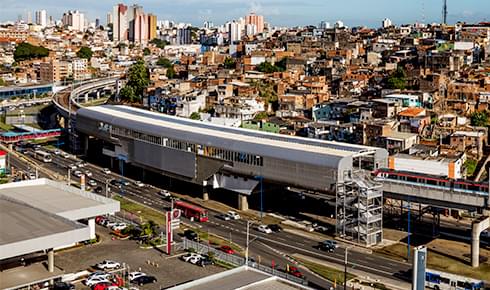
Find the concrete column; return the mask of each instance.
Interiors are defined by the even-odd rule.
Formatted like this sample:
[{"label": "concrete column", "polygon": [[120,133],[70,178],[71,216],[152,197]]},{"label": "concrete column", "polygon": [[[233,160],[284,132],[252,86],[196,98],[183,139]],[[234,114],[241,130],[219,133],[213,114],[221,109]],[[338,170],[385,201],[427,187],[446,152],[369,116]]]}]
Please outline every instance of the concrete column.
[{"label": "concrete column", "polygon": [[96,94],[96,98],[99,99],[100,97],[100,90],[97,90]]},{"label": "concrete column", "polygon": [[48,271],[52,273],[53,271],[54,273],[54,249],[49,249],[47,254],[48,256]]},{"label": "concrete column", "polygon": [[209,193],[207,188],[205,187],[203,187],[203,201],[209,201]]},{"label": "concrete column", "polygon": [[248,199],[247,195],[238,194],[238,209],[241,211],[248,211],[249,208],[248,203]]},{"label": "concrete column", "polygon": [[490,227],[490,217],[482,217],[472,222],[472,229],[471,252],[471,261],[472,267],[479,267],[480,240],[480,236],[481,232],[489,227]]},{"label": "concrete column", "polygon": [[88,224],[90,231],[90,239],[94,239],[96,238],[95,229],[95,218],[92,218],[88,220]]},{"label": "concrete column", "polygon": [[84,97],[84,101],[87,102],[88,102],[89,94],[90,93],[85,93]]}]

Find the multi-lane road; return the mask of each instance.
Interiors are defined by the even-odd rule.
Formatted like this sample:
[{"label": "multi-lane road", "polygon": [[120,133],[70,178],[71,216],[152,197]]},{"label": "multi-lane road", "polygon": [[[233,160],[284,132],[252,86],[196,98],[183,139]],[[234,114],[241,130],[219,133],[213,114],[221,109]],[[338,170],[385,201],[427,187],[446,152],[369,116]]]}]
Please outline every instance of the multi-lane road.
[{"label": "multi-lane road", "polygon": [[[269,234],[264,234],[255,230],[257,224],[253,224],[250,228],[249,240],[253,240],[249,248],[250,255],[257,261],[269,265],[273,263],[283,268],[287,263],[291,263],[287,257],[296,254],[301,254],[326,261],[331,263],[343,265],[345,248],[340,247],[332,253],[327,253],[317,249],[318,241],[311,239],[306,236],[300,236],[285,231]],[[121,188],[110,184],[109,180],[123,178],[113,173],[107,174],[103,172],[101,168],[93,164],[87,164],[81,171],[89,170],[93,175],[87,178],[87,181],[91,179],[96,181],[103,189],[102,195],[105,195],[106,184],[112,193],[122,193],[126,198],[146,205],[160,211],[164,211],[170,207],[169,201],[164,200],[157,194],[160,189],[152,186],[139,187],[131,179],[123,177],[131,183]],[[372,275],[397,279],[396,274],[409,270],[411,265],[364,252],[353,251],[349,251],[349,266]],[[232,242],[245,247],[246,243],[247,220],[233,220],[227,221],[217,218],[218,212],[209,209],[209,223],[198,223],[187,220],[185,222],[198,227],[203,231],[207,231],[227,239],[231,238]],[[24,155],[23,157],[43,168],[56,173],[60,176],[68,174],[68,168],[81,160],[72,156],[65,158],[60,155],[52,154],[53,161],[49,163],[44,163]],[[309,282],[316,288],[328,288],[332,286],[329,282],[307,271],[303,271]],[[12,154],[10,158],[11,165],[26,171],[33,167],[25,164],[25,160],[21,160]],[[72,175],[70,180],[74,181],[78,179]],[[45,176],[41,169],[40,176]]]}]

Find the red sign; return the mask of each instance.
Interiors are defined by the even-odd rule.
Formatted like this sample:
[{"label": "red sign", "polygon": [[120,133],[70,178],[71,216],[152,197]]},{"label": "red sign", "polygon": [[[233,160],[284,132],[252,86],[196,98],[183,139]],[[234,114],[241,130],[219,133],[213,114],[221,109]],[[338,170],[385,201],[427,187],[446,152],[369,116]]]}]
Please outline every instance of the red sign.
[{"label": "red sign", "polygon": [[167,254],[170,255],[171,253],[172,235],[172,211],[171,213],[170,211],[166,213],[167,222],[166,220],[166,231],[167,249]]}]

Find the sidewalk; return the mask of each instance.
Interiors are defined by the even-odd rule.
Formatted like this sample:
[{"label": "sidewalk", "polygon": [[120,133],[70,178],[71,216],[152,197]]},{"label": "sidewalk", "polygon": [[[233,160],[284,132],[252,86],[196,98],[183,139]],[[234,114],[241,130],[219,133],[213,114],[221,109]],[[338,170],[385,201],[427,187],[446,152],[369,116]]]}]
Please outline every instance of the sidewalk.
[{"label": "sidewalk", "polygon": [[[369,273],[368,273],[355,269],[348,268],[348,272],[357,276],[357,279],[363,281],[370,283],[381,283],[390,289],[403,290],[411,289],[411,284],[401,281],[379,276]],[[344,271],[344,265],[339,265],[322,260],[300,254],[294,254],[293,257],[305,260],[341,271]],[[347,284],[348,287],[353,287],[356,289],[369,289],[372,287],[349,281]]]}]

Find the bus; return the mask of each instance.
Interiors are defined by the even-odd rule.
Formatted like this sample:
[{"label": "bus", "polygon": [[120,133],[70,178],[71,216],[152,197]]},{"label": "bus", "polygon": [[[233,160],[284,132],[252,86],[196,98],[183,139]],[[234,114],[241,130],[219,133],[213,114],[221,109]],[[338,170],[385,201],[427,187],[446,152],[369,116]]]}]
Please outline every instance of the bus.
[{"label": "bus", "polygon": [[34,153],[34,157],[46,163],[52,162],[52,159],[51,154],[41,150],[35,150]]},{"label": "bus", "polygon": [[426,269],[426,281],[425,283],[426,287],[437,290],[474,290],[485,289],[484,281],[470,278],[454,274],[447,273],[440,271],[430,269]]},{"label": "bus", "polygon": [[192,219],[199,222],[207,222],[208,220],[208,214],[207,210],[184,202],[182,201],[175,201],[174,203],[174,207],[181,210],[182,211],[182,215],[190,219]]}]

